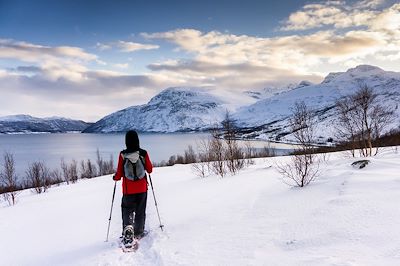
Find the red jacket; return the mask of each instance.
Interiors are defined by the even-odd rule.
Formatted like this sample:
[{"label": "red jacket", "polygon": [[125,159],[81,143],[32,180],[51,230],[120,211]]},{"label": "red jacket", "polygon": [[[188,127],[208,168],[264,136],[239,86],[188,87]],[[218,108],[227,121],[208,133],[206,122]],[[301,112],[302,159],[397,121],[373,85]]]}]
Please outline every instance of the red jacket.
[{"label": "red jacket", "polygon": [[[146,177],[136,181],[130,180],[124,176],[124,161],[122,156],[120,152],[118,162],[117,171],[113,179],[117,181],[123,179],[122,183],[123,195],[142,193],[147,192],[147,175]],[[145,163],[144,167],[146,171],[150,174],[152,171],[153,167],[148,154],[145,150],[140,150],[140,154],[145,153],[144,158],[144,163]]]}]

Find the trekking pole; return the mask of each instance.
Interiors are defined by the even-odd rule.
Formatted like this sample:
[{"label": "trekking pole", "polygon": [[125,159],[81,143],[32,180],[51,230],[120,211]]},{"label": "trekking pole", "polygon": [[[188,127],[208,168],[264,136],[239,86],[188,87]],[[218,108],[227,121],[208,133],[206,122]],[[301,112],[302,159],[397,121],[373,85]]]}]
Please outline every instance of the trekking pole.
[{"label": "trekking pole", "polygon": [[158,206],[155,195],[153,186],[152,181],[150,173],[149,175],[150,183],[152,190],[154,200],[156,209],[157,212],[160,225],[159,226],[161,230],[162,232],[163,230],[164,225],[162,225],[160,216],[158,208]]},{"label": "trekking pole", "polygon": [[109,232],[111,220],[112,214],[113,205],[114,201],[115,194],[117,181],[115,181],[113,192],[112,199],[110,214],[108,226],[107,233],[107,237],[105,242],[108,242]]}]

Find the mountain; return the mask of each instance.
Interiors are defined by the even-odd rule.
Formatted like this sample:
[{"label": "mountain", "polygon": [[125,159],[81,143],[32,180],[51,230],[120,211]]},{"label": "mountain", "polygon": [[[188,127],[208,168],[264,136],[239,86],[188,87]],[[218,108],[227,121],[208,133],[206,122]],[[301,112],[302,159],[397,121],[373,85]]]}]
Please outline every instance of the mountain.
[{"label": "mountain", "polygon": [[154,97],[146,104],[127,108],[108,115],[83,131],[88,133],[99,132],[103,133],[116,132],[120,132],[132,129],[144,132],[171,132],[201,130],[206,129],[222,119],[225,112],[224,101],[211,94],[204,89],[196,88],[183,88],[176,87],[166,89]]},{"label": "mountain", "polygon": [[[334,138],[335,110],[334,106],[336,100],[343,96],[353,93],[363,85],[371,87],[378,96],[378,100],[383,105],[393,109],[399,118],[400,116],[399,104],[400,102],[400,73],[396,72],[385,71],[375,66],[361,65],[343,72],[331,73],[319,84],[312,84],[286,91],[268,98],[262,99],[251,105],[240,108],[234,115],[239,127],[246,128],[248,133],[243,137],[258,137],[273,140],[283,140],[288,141],[292,140],[290,134],[287,130],[289,123],[288,118],[291,113],[291,107],[294,106],[295,102],[301,100],[314,110],[317,117],[318,124],[317,135],[323,141],[329,138]],[[398,127],[398,120],[391,126]]]},{"label": "mountain", "polygon": [[[203,130],[221,121],[224,117],[226,109],[235,110],[231,113],[242,131],[242,138],[257,138],[284,141],[292,141],[288,118],[296,101],[304,101],[310,108],[314,109],[318,124],[317,135],[322,143],[331,138],[335,138],[335,107],[335,101],[341,97],[355,92],[362,85],[369,85],[378,95],[378,99],[385,106],[391,107],[400,118],[399,106],[400,98],[400,73],[396,72],[385,71],[377,67],[368,65],[361,65],[343,72],[330,73],[320,84],[315,84],[305,81],[280,87],[268,87],[261,90],[246,90],[238,96],[233,93],[225,94],[219,92],[219,96],[213,92],[205,89],[195,88],[168,88],[157,95],[146,104],[138,106],[133,106],[108,115],[88,128],[83,132],[119,132],[131,129],[149,132],[170,132]],[[398,120],[391,127],[398,127]],[[235,108],[225,108],[230,105]]]},{"label": "mountain", "polygon": [[252,91],[248,90],[243,93],[255,99],[259,100],[269,98],[280,94],[284,92],[299,88],[308,86],[313,85],[311,82],[307,81],[302,81],[299,83],[291,83],[285,86],[279,86],[267,87],[260,90]]},{"label": "mountain", "polygon": [[88,127],[90,124],[83,121],[78,120],[74,120],[60,117],[40,118],[34,117],[27,115],[13,115],[11,116],[0,117],[0,133],[56,133],[76,131],[81,131]]}]

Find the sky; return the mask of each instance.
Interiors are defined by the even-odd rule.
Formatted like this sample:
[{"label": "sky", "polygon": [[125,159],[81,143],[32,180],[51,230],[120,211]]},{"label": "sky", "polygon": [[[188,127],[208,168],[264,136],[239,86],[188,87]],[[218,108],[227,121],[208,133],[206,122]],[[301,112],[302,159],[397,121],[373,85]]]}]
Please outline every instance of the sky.
[{"label": "sky", "polygon": [[93,122],[113,112],[134,105],[144,104],[163,89],[170,87],[206,87],[220,94],[239,94],[243,91],[283,85],[307,80],[318,83],[330,72],[344,71],[361,64],[375,65],[389,71],[400,71],[400,3],[394,0],[314,1],[221,0],[181,1],[65,0],[0,0],[0,116],[19,114],[28,114],[39,117],[61,116]]}]

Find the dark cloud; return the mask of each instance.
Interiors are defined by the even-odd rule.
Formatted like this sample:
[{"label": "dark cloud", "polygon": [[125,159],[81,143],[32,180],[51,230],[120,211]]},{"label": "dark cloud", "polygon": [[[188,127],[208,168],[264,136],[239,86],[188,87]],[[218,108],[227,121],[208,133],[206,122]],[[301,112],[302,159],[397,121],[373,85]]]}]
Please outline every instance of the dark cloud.
[{"label": "dark cloud", "polygon": [[14,71],[24,73],[40,73],[44,70],[42,68],[35,66],[18,66],[17,68],[13,69]]}]

